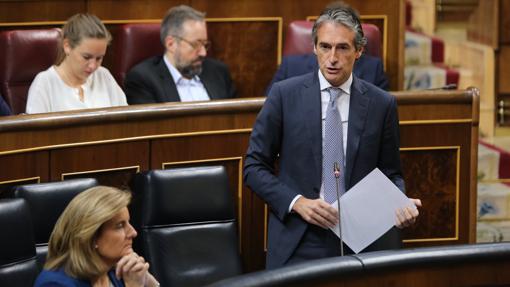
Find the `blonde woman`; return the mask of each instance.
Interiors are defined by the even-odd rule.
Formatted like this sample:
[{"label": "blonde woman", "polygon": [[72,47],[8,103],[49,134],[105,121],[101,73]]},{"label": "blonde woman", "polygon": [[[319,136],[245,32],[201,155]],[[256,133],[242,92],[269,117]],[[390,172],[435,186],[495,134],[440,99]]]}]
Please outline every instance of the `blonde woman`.
[{"label": "blonde woman", "polygon": [[127,105],[125,94],[107,69],[101,66],[108,45],[111,40],[111,35],[104,25],[96,16],[89,14],[77,14],[68,19],[62,30],[61,44],[55,65],[38,74],[32,83],[29,90],[26,108],[26,113],[42,113],[81,109],[106,107]]},{"label": "blonde woman", "polygon": [[48,255],[44,269],[38,277],[34,286],[38,287],[49,286],[61,286],[126,287],[159,286],[158,282],[148,271],[149,265],[143,258],[135,253],[132,248],[132,240],[138,234],[129,222],[130,217],[127,207],[131,198],[131,194],[111,187],[99,186],[88,189],[77,196],[72,200],[58,220],[50,237]]}]

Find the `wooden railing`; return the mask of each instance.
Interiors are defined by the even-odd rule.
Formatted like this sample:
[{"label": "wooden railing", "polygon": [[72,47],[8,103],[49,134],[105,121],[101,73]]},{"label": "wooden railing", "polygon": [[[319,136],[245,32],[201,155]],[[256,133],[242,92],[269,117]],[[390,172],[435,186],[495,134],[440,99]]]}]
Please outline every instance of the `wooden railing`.
[{"label": "wooden railing", "polygon": [[[227,168],[239,221],[242,254],[246,272],[263,268],[266,224],[266,209],[264,203],[242,184],[242,168],[252,126],[265,98],[241,99],[191,103],[171,103],[133,106],[33,115],[23,115],[0,118],[0,196],[17,184],[54,181],[77,177],[95,177],[103,184],[128,188],[131,177],[138,171],[195,165],[222,164]],[[399,107],[401,139],[401,157],[408,196],[421,198],[424,206],[417,224],[405,232],[405,246],[437,245],[475,242],[476,179],[479,97],[476,89],[462,91],[395,92]]]}]

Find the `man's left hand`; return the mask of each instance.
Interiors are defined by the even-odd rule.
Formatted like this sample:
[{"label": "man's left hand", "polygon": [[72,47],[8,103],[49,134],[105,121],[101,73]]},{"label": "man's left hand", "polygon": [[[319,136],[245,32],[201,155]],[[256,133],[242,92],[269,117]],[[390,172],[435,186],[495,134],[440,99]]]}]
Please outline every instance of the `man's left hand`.
[{"label": "man's left hand", "polygon": [[419,214],[418,207],[422,207],[421,201],[422,200],[418,199],[409,198],[411,201],[416,207],[417,208],[410,207],[406,207],[402,209],[398,209],[396,213],[396,226],[401,229],[412,225],[416,222],[416,218],[417,218]]}]

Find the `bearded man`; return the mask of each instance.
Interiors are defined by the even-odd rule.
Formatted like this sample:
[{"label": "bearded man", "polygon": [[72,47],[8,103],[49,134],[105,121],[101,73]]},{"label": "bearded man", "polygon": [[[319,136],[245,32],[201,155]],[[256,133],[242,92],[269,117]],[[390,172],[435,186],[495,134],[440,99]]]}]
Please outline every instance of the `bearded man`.
[{"label": "bearded man", "polygon": [[128,73],[124,83],[127,100],[130,105],[147,103],[203,101],[217,99],[234,98],[236,94],[228,68],[224,63],[210,58],[206,58],[207,51],[210,46],[208,39],[205,18],[205,14],[185,5],[170,8],[161,22],[160,38],[165,50],[164,56],[157,56],[147,59],[133,67]]}]

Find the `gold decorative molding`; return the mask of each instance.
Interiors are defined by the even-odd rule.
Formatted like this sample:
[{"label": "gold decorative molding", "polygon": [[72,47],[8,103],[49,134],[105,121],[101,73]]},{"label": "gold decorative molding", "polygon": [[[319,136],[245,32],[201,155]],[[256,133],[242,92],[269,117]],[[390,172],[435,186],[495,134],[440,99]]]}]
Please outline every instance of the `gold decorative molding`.
[{"label": "gold decorative molding", "polygon": [[439,120],[413,120],[405,121],[407,120],[399,121],[400,126],[409,125],[421,125],[442,124],[463,124],[468,123],[470,124],[474,121],[471,119],[443,119]]},{"label": "gold decorative molding", "polygon": [[40,183],[40,176],[36,176],[36,177],[23,178],[19,179],[4,181],[0,181],[0,185],[6,184],[10,184],[18,182],[23,182],[37,180],[37,183]]},{"label": "gold decorative molding", "polygon": [[61,174],[61,180],[65,180],[65,176],[79,175],[97,173],[103,173],[113,171],[118,171],[125,170],[136,169],[137,174],[139,171],[140,173],[140,166],[138,165],[134,166],[131,166],[114,168],[106,169],[91,170],[85,171],[76,172],[64,173]]},{"label": "gold decorative molding", "polygon": [[242,231],[243,226],[242,225],[242,205],[243,203],[242,198],[243,198],[242,194],[243,180],[242,176],[243,172],[243,157],[226,157],[224,158],[212,158],[197,160],[188,161],[184,161],[166,162],[162,163],[162,169],[166,169],[172,166],[177,166],[193,164],[202,163],[210,163],[230,161],[238,161],[238,188],[237,192],[238,214],[238,221],[239,243],[239,252],[242,252],[242,244],[243,240]]},{"label": "gold decorative molding", "polygon": [[252,129],[250,127],[245,129],[233,129],[225,130],[203,131],[180,133],[171,133],[155,135],[140,136],[123,138],[119,138],[106,140],[102,140],[82,142],[63,144],[44,146],[32,148],[12,150],[0,152],[0,156],[2,155],[6,155],[45,150],[49,150],[93,145],[100,144],[118,143],[144,140],[148,140],[170,138],[185,137],[198,136],[211,135],[224,134],[247,133],[251,133]]},{"label": "gold decorative molding", "polygon": [[424,238],[406,239],[402,241],[405,243],[428,242],[447,241],[459,241],[459,228],[460,206],[459,208],[460,202],[460,154],[461,146],[425,146],[423,147],[414,147],[400,148],[400,151],[412,152],[415,151],[445,150],[455,150],[456,154],[456,168],[455,191],[455,231],[453,237],[429,238]]}]

